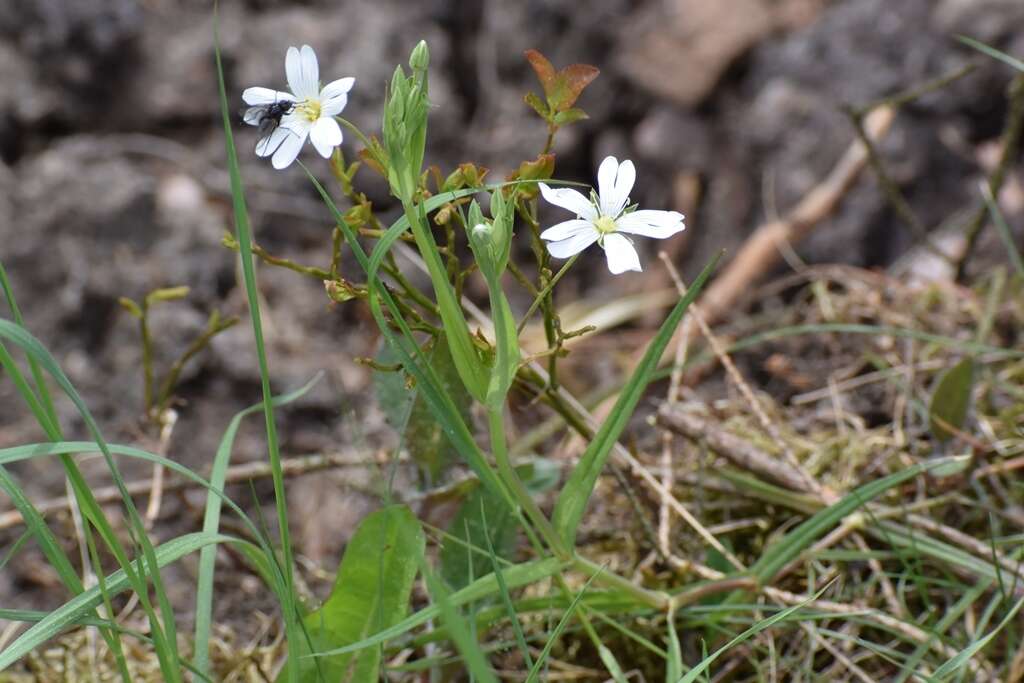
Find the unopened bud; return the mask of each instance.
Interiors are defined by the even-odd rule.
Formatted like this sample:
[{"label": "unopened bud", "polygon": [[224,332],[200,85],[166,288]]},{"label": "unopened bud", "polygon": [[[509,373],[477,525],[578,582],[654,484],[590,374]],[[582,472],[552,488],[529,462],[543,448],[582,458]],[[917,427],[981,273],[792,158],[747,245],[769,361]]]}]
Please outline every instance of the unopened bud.
[{"label": "unopened bud", "polygon": [[412,69],[418,71],[425,71],[429,65],[429,52],[427,43],[422,39],[413,50],[410,56],[409,64]]}]

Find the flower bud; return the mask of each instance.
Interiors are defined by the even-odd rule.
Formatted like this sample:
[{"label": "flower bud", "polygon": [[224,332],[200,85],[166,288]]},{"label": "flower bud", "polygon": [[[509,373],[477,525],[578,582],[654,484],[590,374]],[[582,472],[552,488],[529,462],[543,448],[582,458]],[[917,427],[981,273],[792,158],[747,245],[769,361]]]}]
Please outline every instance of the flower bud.
[{"label": "flower bud", "polygon": [[427,44],[424,40],[421,40],[412,51],[409,62],[410,67],[415,71],[425,71],[429,65],[429,52]]}]

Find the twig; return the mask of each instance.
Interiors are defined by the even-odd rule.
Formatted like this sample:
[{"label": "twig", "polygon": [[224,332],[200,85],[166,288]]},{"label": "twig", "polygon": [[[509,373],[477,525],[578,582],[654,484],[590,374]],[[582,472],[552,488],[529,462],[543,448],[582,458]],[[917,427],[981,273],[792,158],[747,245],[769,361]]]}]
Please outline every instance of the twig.
[{"label": "twig", "polygon": [[[146,529],[151,530],[160,512],[164,482],[164,466],[158,463],[154,463],[149,499],[144,519]],[[166,456],[168,449],[172,432],[178,418],[177,412],[172,409],[163,409],[158,417],[161,425],[157,455]]]},{"label": "twig", "polygon": [[792,490],[807,493],[817,493],[816,488],[807,479],[807,475],[788,463],[780,461],[747,441],[724,430],[705,419],[674,406],[664,405],[658,412],[658,423],[666,429],[691,439],[703,439],[712,450],[741,468],[752,472]]}]

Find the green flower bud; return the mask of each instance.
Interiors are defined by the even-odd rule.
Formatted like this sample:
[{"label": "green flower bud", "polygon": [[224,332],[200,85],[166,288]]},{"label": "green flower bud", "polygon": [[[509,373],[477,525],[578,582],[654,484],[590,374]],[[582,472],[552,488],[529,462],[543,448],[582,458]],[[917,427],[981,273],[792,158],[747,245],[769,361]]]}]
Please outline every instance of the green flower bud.
[{"label": "green flower bud", "polygon": [[425,72],[429,65],[429,50],[426,42],[422,39],[412,51],[409,62],[410,67],[415,71]]}]

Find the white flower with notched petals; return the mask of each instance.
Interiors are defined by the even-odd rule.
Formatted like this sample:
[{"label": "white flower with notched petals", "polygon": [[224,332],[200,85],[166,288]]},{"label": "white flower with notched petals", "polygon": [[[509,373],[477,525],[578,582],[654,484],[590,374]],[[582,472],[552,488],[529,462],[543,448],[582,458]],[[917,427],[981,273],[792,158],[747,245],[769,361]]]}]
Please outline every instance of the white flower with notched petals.
[{"label": "white flower with notched petals", "polygon": [[683,214],[673,211],[627,209],[630,193],[635,183],[635,168],[629,159],[620,164],[615,157],[609,156],[601,164],[598,171],[598,194],[589,199],[579,192],[568,188],[553,189],[544,183],[539,184],[541,192],[546,201],[576,214],[577,218],[554,225],[541,233],[540,237],[550,242],[547,246],[551,256],[562,259],[569,258],[596,242],[604,249],[609,269],[615,275],[629,270],[641,271],[638,254],[631,241],[624,233],[662,239],[668,238],[684,229]]},{"label": "white flower with notched petals", "polygon": [[[254,107],[271,105],[286,101],[294,103],[280,119],[280,124],[259,141],[256,148],[257,156],[272,156],[272,165],[277,169],[283,169],[294,161],[308,137],[317,151],[325,158],[330,158],[334,148],[342,143],[343,137],[341,129],[334,117],[341,113],[347,103],[347,94],[354,85],[354,78],[348,77],[335,80],[320,88],[318,62],[313,49],[305,44],[301,50],[291,46],[286,53],[286,76],[291,93],[260,87],[249,87],[242,94],[243,101]],[[246,117],[246,122],[260,126],[259,117]]]}]

